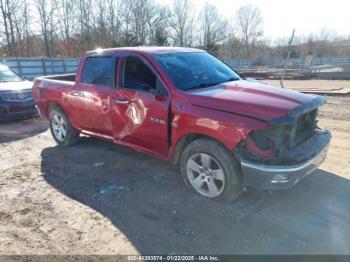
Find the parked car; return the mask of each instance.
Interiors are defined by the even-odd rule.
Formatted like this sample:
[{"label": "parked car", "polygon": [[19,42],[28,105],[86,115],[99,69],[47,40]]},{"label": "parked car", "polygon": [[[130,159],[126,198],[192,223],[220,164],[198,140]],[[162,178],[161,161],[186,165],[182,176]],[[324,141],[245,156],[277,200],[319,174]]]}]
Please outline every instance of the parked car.
[{"label": "parked car", "polygon": [[302,178],[316,169],[325,158],[331,137],[330,133],[317,127],[317,108],[326,101],[323,97],[304,94],[291,90],[273,87],[243,80],[237,73],[215,57],[201,50],[187,48],[146,47],[120,48],[90,51],[81,57],[77,74],[35,78],[32,94],[43,116],[49,119],[52,136],[60,146],[69,146],[78,142],[80,133],[97,137],[169,160],[179,165],[185,184],[190,188],[207,198],[229,200],[236,198],[245,187],[252,187],[263,189],[281,189],[293,186]]},{"label": "parked car", "polygon": [[11,70],[5,65],[0,65],[0,121],[5,121],[28,118],[32,117],[37,116],[38,112],[36,108],[34,100],[32,96],[32,82],[23,79]]}]

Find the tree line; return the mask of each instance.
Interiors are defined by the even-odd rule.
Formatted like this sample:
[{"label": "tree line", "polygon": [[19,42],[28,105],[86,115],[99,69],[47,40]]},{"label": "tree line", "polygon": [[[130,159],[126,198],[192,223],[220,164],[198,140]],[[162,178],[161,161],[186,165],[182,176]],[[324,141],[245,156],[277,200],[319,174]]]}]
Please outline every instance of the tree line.
[{"label": "tree line", "polygon": [[[219,12],[216,7],[207,2],[201,10],[197,11],[191,0],[173,0],[169,6],[150,0],[18,0],[0,0],[1,24],[1,48],[3,56],[77,56],[84,51],[99,47],[111,47],[149,45],[199,46],[208,50],[215,50],[219,44],[228,39],[233,30],[229,22]],[[242,41],[245,45],[247,52],[257,37],[261,35],[262,21],[262,16],[259,10],[252,6],[244,6],[237,14],[237,23],[241,30]]]},{"label": "tree line", "polygon": [[229,18],[225,18],[214,5],[206,2],[201,10],[197,10],[191,0],[172,0],[168,6],[151,0],[0,0],[0,48],[1,56],[25,56],[70,57],[76,57],[88,50],[97,48],[146,45],[169,46],[192,46],[199,47],[212,52],[216,52],[222,56],[227,57],[239,56],[247,58],[253,57],[257,52],[271,48],[271,42],[264,37],[263,26],[263,17],[261,11],[253,5],[245,5],[241,7]]}]

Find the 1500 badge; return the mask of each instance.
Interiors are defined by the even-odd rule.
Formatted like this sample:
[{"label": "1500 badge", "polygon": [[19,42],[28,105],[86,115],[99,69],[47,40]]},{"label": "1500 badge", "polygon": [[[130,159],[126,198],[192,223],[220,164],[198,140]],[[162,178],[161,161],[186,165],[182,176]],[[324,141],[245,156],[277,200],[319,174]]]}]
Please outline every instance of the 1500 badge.
[{"label": "1500 badge", "polygon": [[157,118],[151,117],[150,120],[152,123],[156,123],[166,125],[166,121],[164,120],[159,119]]}]

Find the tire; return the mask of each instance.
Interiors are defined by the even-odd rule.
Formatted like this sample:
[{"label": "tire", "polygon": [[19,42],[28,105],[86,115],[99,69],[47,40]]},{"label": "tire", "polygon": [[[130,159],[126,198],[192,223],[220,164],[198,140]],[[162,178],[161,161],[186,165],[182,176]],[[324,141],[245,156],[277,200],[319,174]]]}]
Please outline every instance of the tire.
[{"label": "tire", "polygon": [[74,129],[70,123],[68,119],[60,107],[55,107],[50,111],[49,118],[49,122],[51,133],[54,139],[59,146],[66,147],[76,144],[79,140],[79,132]]},{"label": "tire", "polygon": [[229,201],[230,202],[236,199],[243,191],[241,170],[238,162],[235,158],[233,154],[222,145],[214,140],[207,138],[201,138],[192,142],[186,147],[182,153],[180,162],[181,172],[186,186],[205,197],[215,200]]}]

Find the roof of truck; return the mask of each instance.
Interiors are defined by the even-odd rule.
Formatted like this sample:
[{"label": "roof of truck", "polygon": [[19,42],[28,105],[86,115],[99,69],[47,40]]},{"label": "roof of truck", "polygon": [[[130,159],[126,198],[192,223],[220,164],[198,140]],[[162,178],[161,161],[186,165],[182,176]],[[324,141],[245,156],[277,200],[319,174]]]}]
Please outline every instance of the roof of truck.
[{"label": "roof of truck", "polygon": [[150,46],[141,46],[137,47],[130,47],[112,48],[104,49],[98,48],[94,50],[88,51],[87,54],[93,54],[112,53],[116,53],[122,51],[132,52],[139,53],[155,54],[166,53],[171,53],[192,52],[204,52],[203,50],[194,48],[180,47],[170,47]]}]

